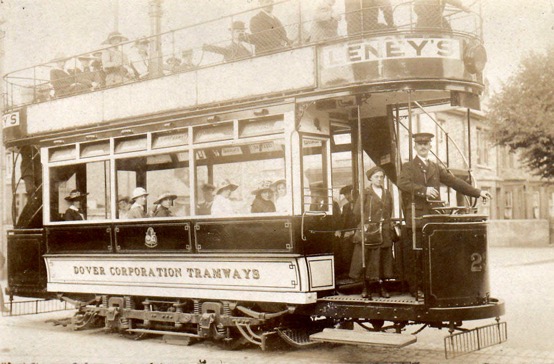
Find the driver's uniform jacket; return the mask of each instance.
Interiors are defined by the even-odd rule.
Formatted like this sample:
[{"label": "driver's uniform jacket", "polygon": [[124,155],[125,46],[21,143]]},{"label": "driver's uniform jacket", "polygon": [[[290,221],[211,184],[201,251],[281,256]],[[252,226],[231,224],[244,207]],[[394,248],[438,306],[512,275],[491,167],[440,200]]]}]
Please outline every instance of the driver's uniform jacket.
[{"label": "driver's uniform jacket", "polygon": [[404,214],[406,218],[406,224],[408,228],[412,228],[412,191],[414,196],[415,207],[416,227],[421,229],[421,216],[431,214],[433,214],[433,202],[426,199],[426,191],[427,187],[433,187],[439,191],[439,196],[435,201],[440,200],[440,187],[441,183],[465,195],[475,197],[479,197],[481,191],[455,176],[445,168],[432,161],[428,160],[427,164],[417,156],[413,160],[404,164],[400,173],[397,184],[402,193],[402,198]]}]

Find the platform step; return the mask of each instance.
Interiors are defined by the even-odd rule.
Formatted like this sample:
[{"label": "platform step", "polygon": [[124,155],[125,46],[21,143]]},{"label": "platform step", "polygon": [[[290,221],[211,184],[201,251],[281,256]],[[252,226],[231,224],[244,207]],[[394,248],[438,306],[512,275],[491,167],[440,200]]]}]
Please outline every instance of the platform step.
[{"label": "platform step", "polygon": [[415,343],[417,340],[416,336],[412,335],[376,332],[364,332],[351,330],[326,328],[321,332],[310,335],[310,340],[317,342],[328,342],[345,344],[374,346],[385,347],[403,347]]}]

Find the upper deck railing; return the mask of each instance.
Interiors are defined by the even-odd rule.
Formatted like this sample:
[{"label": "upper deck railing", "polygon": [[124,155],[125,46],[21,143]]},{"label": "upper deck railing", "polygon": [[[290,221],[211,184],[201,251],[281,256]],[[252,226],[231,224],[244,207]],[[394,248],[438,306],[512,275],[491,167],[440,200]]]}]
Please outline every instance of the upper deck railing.
[{"label": "upper deck railing", "polygon": [[122,42],[83,54],[68,56],[58,56],[50,62],[12,72],[4,76],[6,87],[4,106],[8,111],[22,106],[104,89],[166,76],[174,73],[187,72],[216,65],[298,48],[353,38],[391,35],[428,34],[436,36],[443,34],[466,36],[481,41],[482,37],[482,20],[480,14],[468,8],[442,4],[439,0],[392,1],[390,7],[382,6],[360,9],[353,8],[347,0],[345,6],[338,4],[331,8],[309,1],[289,0],[274,3],[272,14],[281,22],[282,28],[274,25],[272,29],[264,30],[264,19],[256,21],[263,8],[257,8],[188,26],[156,35],[133,40],[119,38]]}]

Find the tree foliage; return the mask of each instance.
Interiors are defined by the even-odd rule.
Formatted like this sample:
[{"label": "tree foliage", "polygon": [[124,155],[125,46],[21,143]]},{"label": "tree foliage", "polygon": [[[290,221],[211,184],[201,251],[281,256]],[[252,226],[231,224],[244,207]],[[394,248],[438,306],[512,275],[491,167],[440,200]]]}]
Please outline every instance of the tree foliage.
[{"label": "tree foliage", "polygon": [[490,105],[489,118],[493,125],[493,134],[498,145],[508,146],[513,151],[518,151],[522,157],[522,161],[536,174],[545,178],[554,178],[554,47],[550,47],[544,54],[532,54],[523,60],[517,72],[507,82],[501,91],[492,97]]}]

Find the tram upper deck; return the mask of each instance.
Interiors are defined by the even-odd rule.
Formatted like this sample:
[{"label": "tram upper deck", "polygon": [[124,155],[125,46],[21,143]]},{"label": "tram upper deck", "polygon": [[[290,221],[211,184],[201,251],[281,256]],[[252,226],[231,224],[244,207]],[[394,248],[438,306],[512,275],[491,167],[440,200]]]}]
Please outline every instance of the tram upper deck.
[{"label": "tram upper deck", "polygon": [[[150,122],[157,116],[200,113],[230,105],[244,104],[263,100],[317,97],[321,95],[378,91],[435,90],[434,98],[450,98],[452,92],[476,95],[482,91],[482,72],[486,58],[481,35],[481,19],[478,13],[449,6],[442,10],[435,2],[425,3],[422,11],[421,1],[395,2],[390,10],[394,24],[388,24],[386,10],[378,8],[357,9],[347,0],[342,12],[334,16],[339,21],[333,26],[327,27],[323,35],[317,33],[319,11],[305,2],[287,1],[276,3],[273,12],[282,22],[289,44],[261,50],[260,42],[269,42],[273,36],[272,31],[244,30],[234,42],[228,29],[252,26],[251,20],[262,9],[255,9],[146,38],[120,43],[120,49],[129,59],[132,74],[127,78],[110,86],[100,85],[67,93],[56,92],[49,75],[54,66],[52,62],[13,72],[5,76],[7,87],[4,121],[6,143],[10,145],[26,139],[45,139],[68,131],[91,132],[106,125],[135,124],[146,116]],[[65,69],[77,69],[81,54],[66,59]],[[228,54],[222,51],[233,47],[238,41],[248,52]],[[146,58],[137,54],[137,46],[142,41],[148,45]],[[148,64],[144,75],[137,70],[142,63]],[[181,64],[174,63],[179,57]],[[106,52],[109,47],[98,51]]]}]

